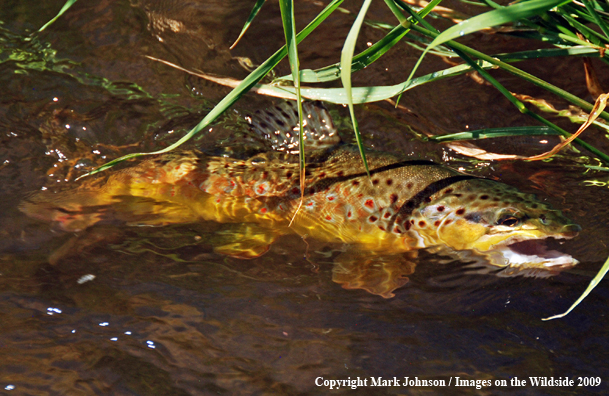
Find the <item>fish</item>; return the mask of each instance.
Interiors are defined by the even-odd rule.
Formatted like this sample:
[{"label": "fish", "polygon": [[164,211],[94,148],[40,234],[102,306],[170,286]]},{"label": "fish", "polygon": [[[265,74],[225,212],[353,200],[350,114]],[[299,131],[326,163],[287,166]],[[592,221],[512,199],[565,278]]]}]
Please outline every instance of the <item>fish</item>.
[{"label": "fish", "polygon": [[541,272],[562,270],[577,265],[577,260],[570,255],[546,249],[543,241],[549,238],[568,239],[577,236],[581,228],[558,211],[535,197],[504,183],[463,173],[442,164],[371,150],[366,152],[369,170],[369,177],[357,147],[342,142],[327,110],[318,102],[304,102],[303,137],[308,158],[303,181],[294,154],[298,152],[299,120],[295,104],[286,103],[246,117],[253,137],[263,146],[261,152],[245,159],[205,154],[197,150],[182,150],[156,156],[112,173],[103,184],[97,182],[83,183],[72,189],[55,193],[43,191],[26,198],[19,209],[31,217],[52,223],[55,228],[70,232],[80,232],[98,224],[113,222],[134,226],[151,226],[208,221],[238,224],[241,230],[215,248],[217,252],[240,258],[254,258],[264,254],[279,237],[292,233],[322,241],[354,246],[355,250],[335,265],[334,280],[347,288],[359,288],[384,297],[392,297],[395,289],[403,285],[414,271],[413,254],[424,248],[440,248],[455,252],[469,252],[484,258],[491,267]]}]

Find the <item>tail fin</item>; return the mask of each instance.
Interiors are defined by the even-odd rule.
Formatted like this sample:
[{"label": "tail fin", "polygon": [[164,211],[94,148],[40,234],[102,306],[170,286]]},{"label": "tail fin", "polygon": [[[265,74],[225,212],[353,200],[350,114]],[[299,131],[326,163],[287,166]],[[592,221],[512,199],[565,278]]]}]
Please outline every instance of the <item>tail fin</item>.
[{"label": "tail fin", "polygon": [[[299,153],[299,122],[298,113],[295,102],[285,102],[282,104],[262,111],[258,111],[247,119],[254,134],[267,145],[269,149],[291,153]],[[309,152],[314,150],[325,149],[340,143],[340,138],[327,109],[319,102],[304,102],[303,107],[303,135],[305,142],[305,151]]]}]

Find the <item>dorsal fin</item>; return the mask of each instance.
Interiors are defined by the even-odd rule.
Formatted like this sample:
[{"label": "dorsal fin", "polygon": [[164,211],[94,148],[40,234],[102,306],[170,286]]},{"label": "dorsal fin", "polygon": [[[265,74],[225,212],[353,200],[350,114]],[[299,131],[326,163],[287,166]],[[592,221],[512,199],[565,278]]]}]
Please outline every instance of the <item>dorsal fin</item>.
[{"label": "dorsal fin", "polygon": [[[268,109],[256,111],[254,115],[245,118],[250,123],[252,132],[266,145],[272,150],[297,154],[299,150],[299,122],[296,102],[286,102]],[[319,102],[303,102],[303,114],[305,153],[326,148],[339,144],[341,140],[327,109]]]}]

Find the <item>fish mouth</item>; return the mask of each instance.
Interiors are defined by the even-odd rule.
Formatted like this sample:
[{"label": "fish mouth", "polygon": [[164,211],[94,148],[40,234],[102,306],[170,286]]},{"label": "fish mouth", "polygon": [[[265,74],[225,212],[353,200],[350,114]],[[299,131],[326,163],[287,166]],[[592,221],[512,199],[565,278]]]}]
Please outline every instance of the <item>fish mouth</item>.
[{"label": "fish mouth", "polygon": [[[549,239],[571,239],[572,235],[558,235],[542,238],[518,240],[517,238],[499,246],[495,246],[493,250],[487,252],[490,262],[495,265],[506,268],[505,276],[514,275],[519,272],[528,271],[530,276],[545,276],[554,274],[559,271],[571,268],[580,262],[568,254],[554,250],[549,249],[547,245]],[[547,271],[545,275],[538,271]]]}]

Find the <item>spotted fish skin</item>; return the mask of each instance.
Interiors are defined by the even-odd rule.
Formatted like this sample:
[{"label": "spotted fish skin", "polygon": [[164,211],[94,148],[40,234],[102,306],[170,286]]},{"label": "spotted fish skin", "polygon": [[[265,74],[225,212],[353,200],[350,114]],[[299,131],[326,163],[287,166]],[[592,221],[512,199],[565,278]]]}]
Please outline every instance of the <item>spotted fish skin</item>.
[{"label": "spotted fish skin", "polygon": [[[371,151],[367,153],[370,175],[368,179],[357,148],[347,145],[337,145],[332,137],[327,145],[316,145],[325,151],[309,160],[302,193],[299,164],[286,162],[284,155],[274,151],[257,155],[246,160],[209,156],[196,151],[177,151],[146,160],[132,167],[115,172],[102,187],[79,186],[78,190],[55,194],[38,194],[23,202],[21,209],[30,216],[53,222],[63,230],[78,231],[110,218],[130,224],[160,225],[208,220],[225,223],[257,223],[274,237],[263,239],[268,242],[281,235],[293,232],[326,241],[354,244],[368,251],[392,254],[433,246],[447,246],[455,250],[496,251],[514,243],[549,238],[571,238],[581,229],[560,213],[531,196],[502,183],[474,177],[428,161],[408,160],[390,154]],[[541,260],[534,266],[571,265],[577,262],[573,258],[557,262]],[[510,256],[503,254],[497,261],[498,265],[510,265]],[[265,249],[257,249],[252,255],[258,254]]]}]

